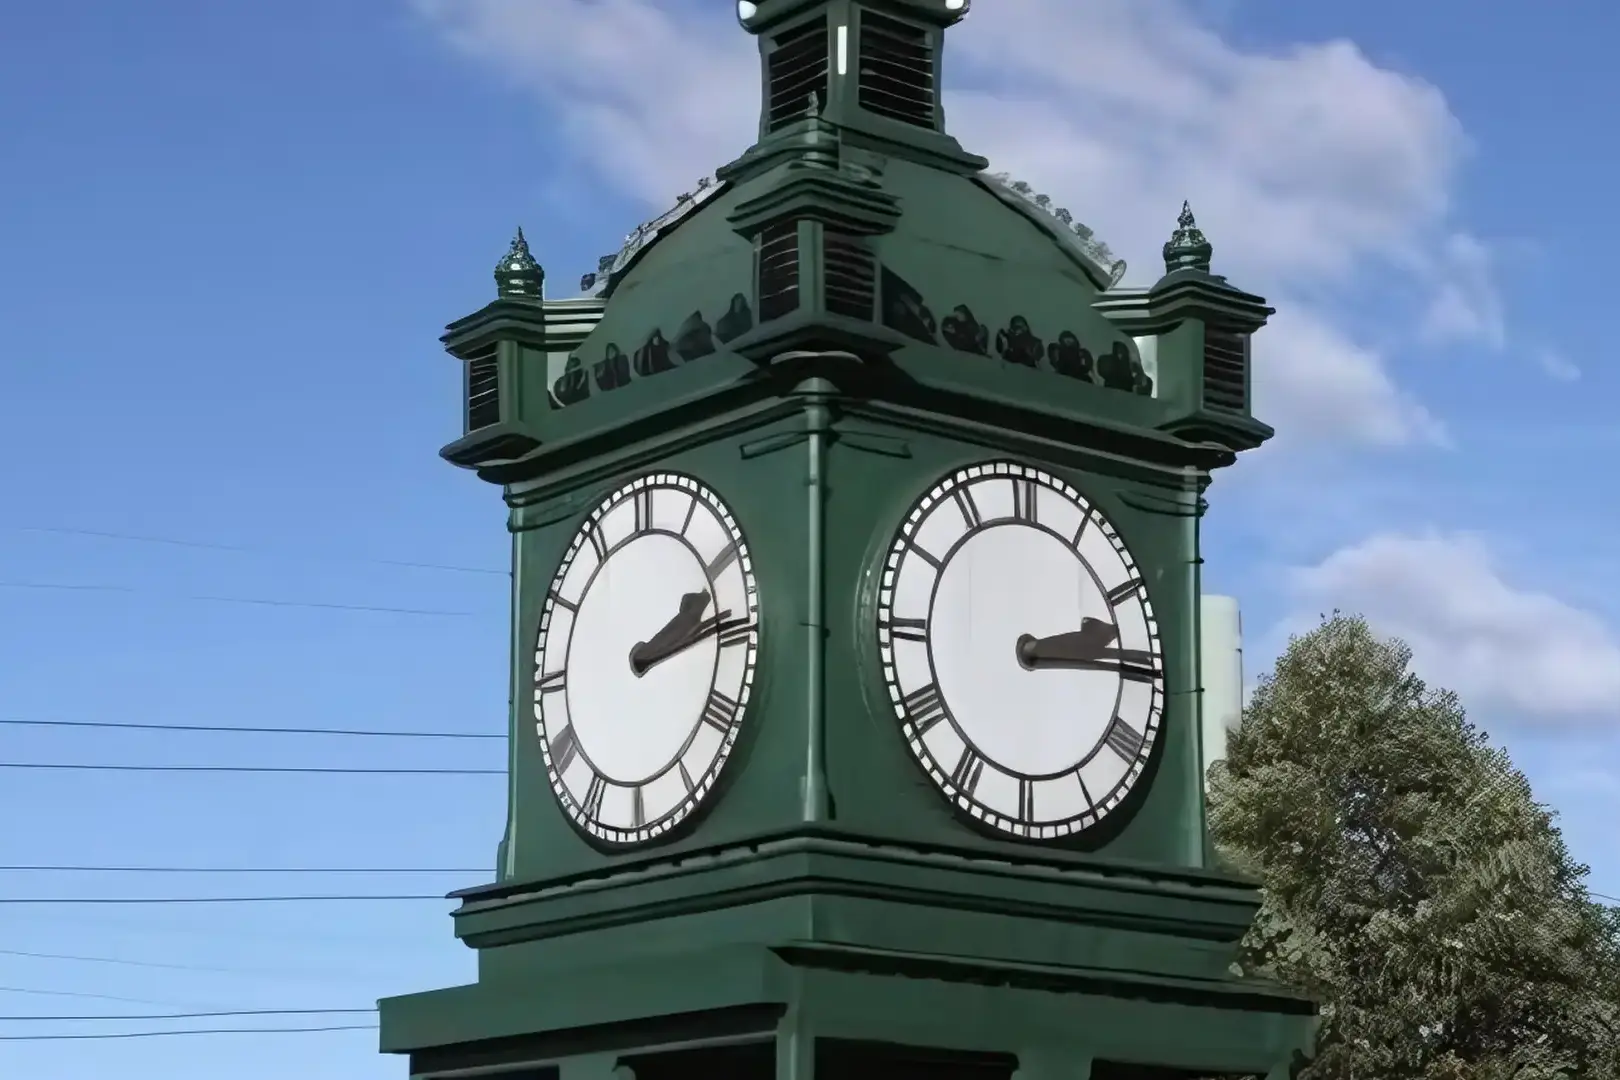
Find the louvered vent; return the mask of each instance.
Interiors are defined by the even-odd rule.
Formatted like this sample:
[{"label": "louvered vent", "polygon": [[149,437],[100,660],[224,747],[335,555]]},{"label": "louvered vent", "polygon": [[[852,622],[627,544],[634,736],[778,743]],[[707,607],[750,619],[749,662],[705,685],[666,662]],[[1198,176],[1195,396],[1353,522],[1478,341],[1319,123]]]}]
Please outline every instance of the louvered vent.
[{"label": "louvered vent", "polygon": [[935,126],[936,87],[933,49],[928,31],[923,28],[866,11],[862,13],[859,59],[858,101],[861,107],[868,112],[917,126],[931,128]]},{"label": "louvered vent", "polygon": [[1205,328],[1203,384],[1203,399],[1207,407],[1240,412],[1246,411],[1247,402],[1247,341],[1243,335],[1213,328]]},{"label": "louvered vent", "polygon": [[873,253],[861,239],[829,231],[824,232],[823,256],[825,305],[829,314],[869,321],[874,318],[876,269]]},{"label": "louvered vent", "polygon": [[792,220],[768,226],[759,236],[757,255],[758,277],[757,288],[760,321],[768,321],[782,316],[797,309],[800,303],[800,256],[798,224]]},{"label": "louvered vent", "polygon": [[768,130],[775,130],[804,116],[812,93],[824,104],[828,98],[829,58],[829,29],[825,16],[785,31],[776,37],[766,62]]},{"label": "louvered vent", "polygon": [[500,421],[500,394],[497,346],[492,344],[466,360],[466,427],[469,432],[493,425]]}]

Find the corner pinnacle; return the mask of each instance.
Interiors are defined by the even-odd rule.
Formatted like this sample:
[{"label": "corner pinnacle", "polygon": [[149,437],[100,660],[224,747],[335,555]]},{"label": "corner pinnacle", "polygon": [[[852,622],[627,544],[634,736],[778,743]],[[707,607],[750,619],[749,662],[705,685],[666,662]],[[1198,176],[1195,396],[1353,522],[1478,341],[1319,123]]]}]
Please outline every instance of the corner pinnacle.
[{"label": "corner pinnacle", "polygon": [[506,253],[499,262],[494,272],[498,295],[503,298],[526,298],[539,299],[543,297],[544,271],[532,256],[522,229],[520,225]]},{"label": "corner pinnacle", "polygon": [[1185,201],[1177,220],[1177,229],[1163,247],[1163,256],[1167,273],[1183,269],[1191,269],[1210,273],[1213,248],[1197,225],[1189,202]]}]

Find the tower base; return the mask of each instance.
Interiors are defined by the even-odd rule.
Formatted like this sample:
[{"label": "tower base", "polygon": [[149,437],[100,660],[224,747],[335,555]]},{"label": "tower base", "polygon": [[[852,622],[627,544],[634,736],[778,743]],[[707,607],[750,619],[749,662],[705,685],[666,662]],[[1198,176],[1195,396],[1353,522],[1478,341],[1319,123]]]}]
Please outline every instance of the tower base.
[{"label": "tower base", "polygon": [[487,982],[388,999],[381,1003],[381,1049],[409,1056],[412,1080],[476,1076],[531,1080],[874,1080],[1163,1080],[1228,1076],[1283,1080],[1308,1051],[1315,1027],[1311,1004],[1282,989],[1239,980],[1207,981],[892,952],[806,942],[779,946],[740,945],[657,956],[617,967],[554,971],[541,986]]}]

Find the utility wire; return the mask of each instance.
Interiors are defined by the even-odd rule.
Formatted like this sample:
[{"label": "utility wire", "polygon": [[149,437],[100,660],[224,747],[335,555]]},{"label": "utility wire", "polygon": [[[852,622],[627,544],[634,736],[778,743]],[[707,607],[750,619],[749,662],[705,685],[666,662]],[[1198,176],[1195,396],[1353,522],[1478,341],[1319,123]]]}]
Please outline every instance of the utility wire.
[{"label": "utility wire", "polygon": [[43,719],[0,718],[0,726],[23,726],[135,730],[178,732],[236,733],[401,738],[485,740],[508,738],[505,733],[372,730],[317,727],[297,728],[159,723],[146,723]]},{"label": "utility wire", "polygon": [[142,897],[0,897],[0,905],[183,905],[261,903],[438,901],[448,899],[443,893],[429,894],[376,894],[366,895],[344,894]]},{"label": "utility wire", "polygon": [[[62,954],[0,948],[0,956],[99,964],[126,967],[218,974],[246,975],[305,980],[313,976],[328,977],[340,974],[333,971],[271,969],[237,966],[220,966],[138,960],[75,954]],[[215,1008],[219,1006],[182,1002],[119,998],[108,998],[130,1004],[160,1005],[168,1007]],[[59,996],[101,998],[105,995],[69,993],[58,991],[35,991],[12,987],[0,987],[0,992],[31,993]],[[350,969],[340,973],[346,975],[354,973]]]},{"label": "utility wire", "polygon": [[382,867],[248,867],[106,866],[12,864],[0,864],[0,872],[108,873],[195,874],[371,874],[386,875],[401,874],[424,875],[486,873],[488,868],[404,868]]},{"label": "utility wire", "polygon": [[[0,949],[0,956],[102,964],[153,969],[230,974],[244,974],[257,973],[247,969],[134,960],[119,958],[53,953],[8,949]],[[45,993],[41,991],[13,990],[19,993]],[[132,1001],[129,1003],[155,1004],[147,1001]],[[100,995],[84,995],[94,997]]]},{"label": "utility wire", "polygon": [[137,1014],[67,1015],[0,1015],[0,1022],[69,1022],[203,1019],[234,1018],[256,1016],[374,1015],[377,1011],[375,1007],[321,1009],[302,1008],[288,1009],[255,1009]]},{"label": "utility wire", "polygon": [[326,553],[297,552],[170,537],[62,527],[4,526],[8,531],[55,535],[74,536],[198,549],[316,560],[333,561],[486,575],[507,576],[507,571],[488,568]]},{"label": "utility wire", "polygon": [[[237,597],[197,594],[174,594],[158,593],[171,598],[199,602],[309,609],[331,610],[433,617],[475,617],[476,613],[467,611],[403,608],[369,605],[297,601],[263,598]],[[119,585],[17,581],[0,581],[0,589],[39,590],[113,593],[143,595],[152,595],[155,591]]]},{"label": "utility wire", "polygon": [[176,1007],[185,1003],[157,1001],[150,999],[117,996],[84,992],[9,986],[0,986],[0,993],[10,994],[88,999],[117,1002],[123,1004],[137,1004]]},{"label": "utility wire", "polygon": [[33,1042],[53,1041],[138,1039],[181,1036],[289,1034],[378,1030],[376,1025],[335,1025],[331,1026],[262,1028],[202,1028],[111,1033],[56,1034],[40,1035],[0,1035],[0,1041]]},{"label": "utility wire", "polygon": [[442,776],[506,775],[507,769],[407,768],[365,767],[345,768],[335,767],[214,766],[210,765],[145,765],[44,762],[0,762],[0,770],[102,771],[110,772],[275,774]]}]

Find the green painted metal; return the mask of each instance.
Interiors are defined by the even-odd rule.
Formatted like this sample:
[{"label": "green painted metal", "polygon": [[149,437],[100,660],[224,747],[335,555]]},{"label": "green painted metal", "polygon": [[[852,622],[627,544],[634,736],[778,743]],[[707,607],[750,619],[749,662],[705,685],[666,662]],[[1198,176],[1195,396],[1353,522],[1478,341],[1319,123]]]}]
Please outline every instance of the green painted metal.
[{"label": "green painted metal", "polygon": [[[1256,886],[1206,868],[1198,680],[1199,523],[1211,474],[1272,433],[1247,410],[1246,343],[1270,309],[1210,271],[1211,248],[1185,208],[1159,283],[1121,290],[1105,247],[1027,188],[991,177],[942,130],[865,114],[857,64],[841,75],[829,57],[827,95],[773,127],[714,183],[606,261],[592,297],[551,301],[521,235],[498,269],[499,297],[447,329],[446,349],[498,383],[498,409],[478,412],[441,455],[502,489],[513,539],[511,781],[494,882],[461,893],[454,933],[478,954],[478,982],[381,1002],[382,1049],[409,1056],[414,1077],[488,1072],[571,1077],[912,1075],[1126,1078],[1145,1065],[1200,1074],[1286,1075],[1312,1044],[1314,1006],[1290,990],[1233,977],[1230,964],[1259,904]],[[1019,843],[987,834],[952,811],[906,753],[879,677],[874,628],[878,567],[911,501],[953,468],[1003,458],[1041,466],[1076,487],[1111,518],[1144,570],[1166,651],[1164,735],[1130,805],[1094,831],[1062,842]],[[580,519],[613,487],[652,469],[687,472],[723,495],[748,540],[761,595],[759,673],[744,730],[713,797],[683,825],[646,848],[616,851],[589,844],[555,804],[535,739],[529,666],[543,593]],[[961,11],[944,0],[761,0],[751,25],[768,59],[776,30],[819,17],[854,30],[857,51],[871,16],[912,22],[933,45]],[[795,304],[767,300],[786,281]]]}]

